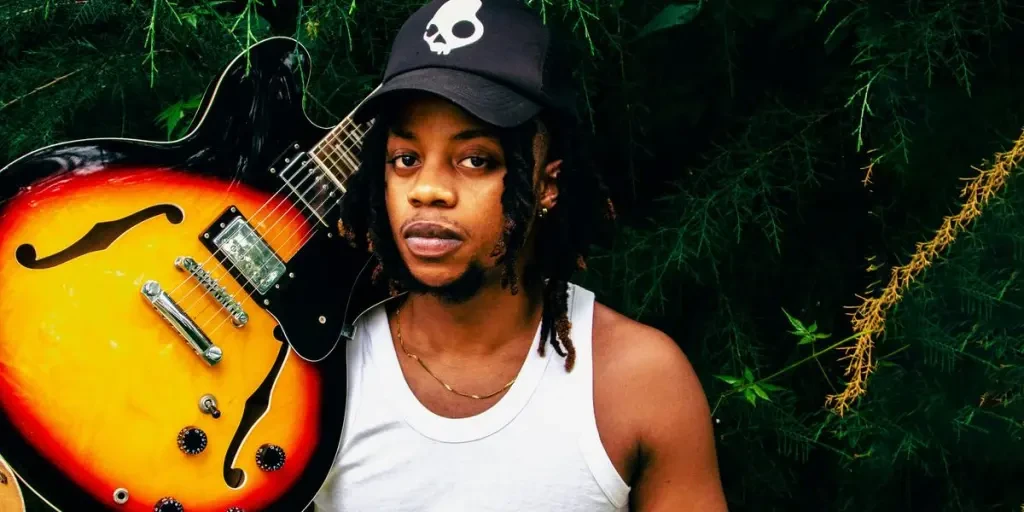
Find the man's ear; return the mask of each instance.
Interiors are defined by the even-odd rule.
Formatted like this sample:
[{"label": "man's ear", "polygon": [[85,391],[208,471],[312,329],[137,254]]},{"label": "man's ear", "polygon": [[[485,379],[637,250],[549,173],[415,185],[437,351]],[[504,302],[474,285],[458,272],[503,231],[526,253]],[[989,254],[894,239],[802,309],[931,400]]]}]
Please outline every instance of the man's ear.
[{"label": "man's ear", "polygon": [[541,172],[539,182],[540,188],[538,196],[538,209],[542,208],[553,209],[557,203],[558,195],[557,179],[561,169],[562,159],[549,162]]}]

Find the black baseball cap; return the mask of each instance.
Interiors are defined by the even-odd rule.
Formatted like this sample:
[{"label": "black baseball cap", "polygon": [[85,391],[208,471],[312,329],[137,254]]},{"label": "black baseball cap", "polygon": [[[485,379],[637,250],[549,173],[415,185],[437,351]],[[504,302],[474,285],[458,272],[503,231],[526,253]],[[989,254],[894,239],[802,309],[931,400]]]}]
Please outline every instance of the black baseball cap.
[{"label": "black baseball cap", "polygon": [[546,108],[571,117],[574,113],[571,73],[560,38],[521,0],[433,0],[413,13],[401,27],[393,42],[382,83],[356,110],[353,117],[359,123],[365,122],[376,115],[384,103],[396,92],[419,91],[435,94],[459,106],[483,121],[501,127],[520,125]]}]

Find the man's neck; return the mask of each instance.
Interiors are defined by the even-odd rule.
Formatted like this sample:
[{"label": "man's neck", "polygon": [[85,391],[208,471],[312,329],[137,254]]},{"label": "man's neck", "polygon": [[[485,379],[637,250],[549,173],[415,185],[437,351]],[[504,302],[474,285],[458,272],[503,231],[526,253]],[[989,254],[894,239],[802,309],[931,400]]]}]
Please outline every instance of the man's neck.
[{"label": "man's neck", "polygon": [[517,345],[525,339],[532,340],[540,321],[542,304],[540,288],[530,289],[521,288],[514,296],[508,288],[492,285],[482,287],[477,294],[465,301],[453,303],[429,294],[411,293],[402,305],[401,317],[403,336],[415,338],[415,345],[429,351],[455,357],[485,357],[501,351],[512,343]]}]

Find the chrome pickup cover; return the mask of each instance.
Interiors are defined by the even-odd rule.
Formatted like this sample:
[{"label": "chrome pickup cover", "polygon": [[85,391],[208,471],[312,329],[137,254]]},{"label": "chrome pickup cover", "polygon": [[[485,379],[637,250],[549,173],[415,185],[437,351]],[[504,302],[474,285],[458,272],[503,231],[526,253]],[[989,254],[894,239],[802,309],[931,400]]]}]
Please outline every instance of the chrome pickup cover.
[{"label": "chrome pickup cover", "polygon": [[243,217],[235,217],[213,240],[214,245],[222,252],[248,283],[261,294],[265,294],[285,273],[286,266],[255,231]]}]

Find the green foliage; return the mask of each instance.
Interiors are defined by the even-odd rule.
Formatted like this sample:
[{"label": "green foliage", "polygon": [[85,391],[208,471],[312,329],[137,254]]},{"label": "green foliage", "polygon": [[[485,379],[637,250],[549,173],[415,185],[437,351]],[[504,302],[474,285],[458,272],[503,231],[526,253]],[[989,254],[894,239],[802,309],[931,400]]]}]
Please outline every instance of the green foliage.
[{"label": "green foliage", "polygon": [[[672,334],[696,367],[710,400],[723,479],[733,511],[1019,510],[1024,498],[1019,481],[1024,420],[1024,275],[1024,197],[1018,177],[909,289],[893,311],[874,353],[877,364],[866,395],[842,418],[824,409],[824,397],[846,384],[838,348],[853,340],[848,309],[887,281],[890,268],[903,262],[957,205],[959,182],[1016,139],[1024,123],[1019,56],[1024,5],[1006,0],[628,1],[528,0],[548,22],[572,34],[583,121],[596,138],[593,158],[605,165],[621,222],[617,241],[596,253],[579,279],[612,306]],[[45,144],[73,138],[111,136],[170,140],[182,136],[208,83],[248,44],[271,35],[291,35],[304,43],[314,58],[306,99],[307,112],[320,124],[335,124],[377,83],[395,31],[420,0],[10,0],[0,7],[0,134],[5,162]]]},{"label": "green foliage", "polygon": [[799,345],[807,344],[811,344],[820,339],[826,339],[831,336],[828,334],[817,332],[817,322],[813,323],[810,325],[805,327],[801,321],[793,317],[783,309],[783,311],[790,323],[794,327],[795,331],[790,331],[791,333],[800,337]]},{"label": "green foliage", "polygon": [[663,9],[652,19],[644,26],[636,36],[637,39],[657,31],[666,29],[689,23],[699,14],[702,3],[695,4],[670,4]]},{"label": "green foliage", "polygon": [[202,95],[195,95],[187,100],[175,103],[171,105],[156,117],[156,121],[160,124],[166,126],[166,139],[171,140],[178,139],[187,133],[189,126],[187,123],[182,123],[186,118],[194,115],[201,104],[202,99]]}]

